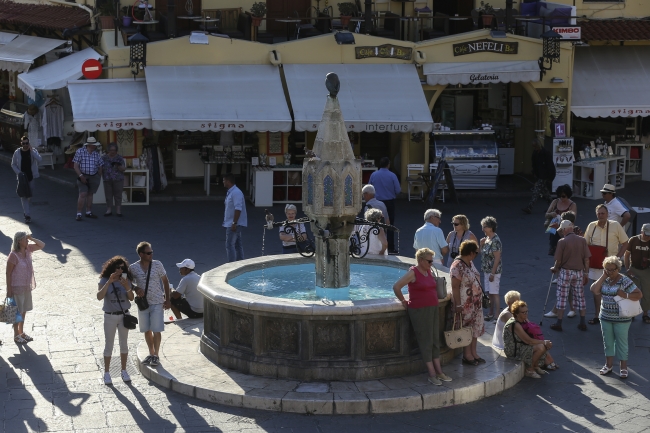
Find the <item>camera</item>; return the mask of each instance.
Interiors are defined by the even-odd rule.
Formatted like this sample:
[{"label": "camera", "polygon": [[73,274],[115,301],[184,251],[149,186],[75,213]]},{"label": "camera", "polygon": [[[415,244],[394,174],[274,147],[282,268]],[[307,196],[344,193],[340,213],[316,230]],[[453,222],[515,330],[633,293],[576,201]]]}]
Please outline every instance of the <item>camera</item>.
[{"label": "camera", "polygon": [[460,254],[457,252],[451,252],[450,256],[451,256],[452,259],[454,259]]}]

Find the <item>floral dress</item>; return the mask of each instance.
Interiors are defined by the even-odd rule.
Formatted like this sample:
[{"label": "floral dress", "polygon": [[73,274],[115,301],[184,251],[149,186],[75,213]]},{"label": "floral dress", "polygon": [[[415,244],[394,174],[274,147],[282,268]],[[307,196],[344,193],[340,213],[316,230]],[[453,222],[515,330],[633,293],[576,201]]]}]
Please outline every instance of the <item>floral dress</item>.
[{"label": "floral dress", "polygon": [[[485,331],[482,307],[482,290],[478,280],[480,275],[472,262],[469,266],[460,259],[455,259],[450,269],[450,273],[451,277],[460,280],[460,303],[463,308],[462,311],[463,327],[470,327],[472,330],[472,337],[477,338],[484,334]],[[455,311],[456,305],[453,305]],[[454,299],[452,296],[452,303]]]},{"label": "floral dress", "polygon": [[[532,367],[533,346],[524,343],[515,332],[513,332],[516,321],[514,317],[507,321],[503,329],[503,333],[504,351],[507,357],[517,359],[523,362],[528,367]],[[546,351],[540,358],[536,367],[544,367],[546,364]]]},{"label": "floral dress", "polygon": [[117,163],[121,166],[125,166],[125,161],[123,157],[118,154],[114,157],[110,158],[107,154],[102,156],[103,176],[104,181],[119,181],[124,180],[124,174],[113,166],[113,163]]},{"label": "floral dress", "polygon": [[[495,260],[494,253],[498,251],[501,252],[502,250],[502,244],[498,235],[495,234],[492,239],[486,239],[486,240],[481,248],[481,267],[483,272],[489,275],[492,271]],[[501,259],[497,267],[496,274],[501,274],[502,270],[502,261]]]}]

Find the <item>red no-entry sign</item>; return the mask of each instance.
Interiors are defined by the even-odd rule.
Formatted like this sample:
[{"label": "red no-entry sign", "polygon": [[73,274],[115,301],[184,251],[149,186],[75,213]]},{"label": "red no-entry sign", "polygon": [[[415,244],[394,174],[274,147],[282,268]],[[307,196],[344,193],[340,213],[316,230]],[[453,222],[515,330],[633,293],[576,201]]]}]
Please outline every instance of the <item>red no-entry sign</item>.
[{"label": "red no-entry sign", "polygon": [[98,60],[92,59],[87,59],[82,65],[82,72],[83,76],[87,79],[94,79],[99,78],[102,72],[102,64]]}]

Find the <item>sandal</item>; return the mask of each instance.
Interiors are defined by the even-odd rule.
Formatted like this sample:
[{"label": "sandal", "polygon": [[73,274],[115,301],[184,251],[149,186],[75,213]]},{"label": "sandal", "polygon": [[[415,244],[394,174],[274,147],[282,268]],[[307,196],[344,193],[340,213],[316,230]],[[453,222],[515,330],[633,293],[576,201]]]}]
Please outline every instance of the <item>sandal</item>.
[{"label": "sandal", "polygon": [[23,339],[24,339],[28,342],[34,341],[32,340],[34,339],[30,336],[24,333],[21,335]]},{"label": "sandal", "polygon": [[478,360],[475,359],[471,360],[467,360],[464,356],[462,359],[462,363],[465,364],[469,365],[476,366],[479,364]]},{"label": "sandal", "polygon": [[19,344],[24,344],[28,342],[20,335],[17,335],[14,337],[14,341]]},{"label": "sandal", "polygon": [[534,371],[526,370],[525,371],[525,376],[528,377],[536,379],[541,379],[541,376]]},{"label": "sandal", "polygon": [[481,358],[482,357],[478,357],[474,359],[477,361],[479,362],[477,363],[486,363],[485,359]]},{"label": "sandal", "polygon": [[602,367],[599,372],[600,375],[605,375],[609,374],[612,370],[613,367],[609,367],[606,365]]},{"label": "sandal", "polygon": [[589,320],[588,322],[591,326],[592,325],[600,324],[600,321],[598,317],[596,317],[594,318]]},{"label": "sandal", "polygon": [[546,370],[553,371],[559,369],[559,366],[554,362],[550,364],[549,364],[544,367]]},{"label": "sandal", "polygon": [[539,367],[536,367],[535,370],[540,376],[542,375],[549,374],[548,372],[544,370]]},{"label": "sandal", "polygon": [[642,321],[647,324],[650,324],[650,317],[647,315],[643,315],[642,317]]},{"label": "sandal", "polygon": [[626,379],[628,376],[628,370],[626,369],[621,369],[620,372],[620,378],[622,379]]}]

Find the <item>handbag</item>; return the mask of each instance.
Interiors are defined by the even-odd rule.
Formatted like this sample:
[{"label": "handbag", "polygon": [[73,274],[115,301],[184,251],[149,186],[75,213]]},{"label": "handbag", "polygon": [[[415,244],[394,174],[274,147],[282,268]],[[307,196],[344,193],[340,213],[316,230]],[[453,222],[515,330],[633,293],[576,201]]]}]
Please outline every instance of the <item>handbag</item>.
[{"label": "handbag", "polygon": [[150,276],[151,268],[153,265],[153,261],[150,265],[147,273],[145,289],[145,293],[143,297],[135,296],[134,301],[140,311],[144,311],[148,309],[149,305],[147,300],[147,296]]},{"label": "handbag", "polygon": [[431,266],[435,273],[436,286],[438,299],[444,299],[446,298],[448,294],[447,289],[447,282],[445,277],[440,277],[437,272],[437,269],[433,265]]},{"label": "handbag", "polygon": [[114,283],[112,283],[114,293],[118,301],[118,303],[123,314],[123,323],[125,328],[130,329],[135,329],[138,323],[138,319],[132,315],[128,314],[128,309],[125,313],[121,305],[121,301],[118,294]]},{"label": "handbag", "polygon": [[[491,301],[489,297],[485,292],[482,287],[482,286],[475,274],[475,278],[482,292],[482,308],[485,309],[489,309],[491,306]],[[454,259],[456,260],[460,260],[464,265],[469,267],[462,259],[458,258]]]},{"label": "handbag", "polygon": [[[609,221],[606,224],[606,243],[605,247],[602,246],[588,245],[588,248],[592,256],[589,259],[589,267],[593,269],[603,269],[603,262],[607,255],[608,239]],[[597,224],[594,227],[590,240],[590,245],[593,241],[593,238]]]},{"label": "handbag", "polygon": [[5,298],[4,303],[0,305],[0,322],[10,324],[16,323],[16,316],[18,312],[18,308],[13,302],[9,302],[14,298]]},{"label": "handbag", "polygon": [[619,317],[626,318],[632,318],[642,313],[643,311],[639,301],[637,299],[636,301],[625,298],[619,296],[615,296],[614,300],[618,303]]},{"label": "handbag", "polygon": [[452,328],[452,330],[444,332],[445,341],[447,346],[452,349],[460,348],[468,346],[472,340],[472,332],[471,328],[462,326],[462,318],[460,321],[460,325],[459,329],[455,329],[456,318],[457,314],[454,314],[454,318]]}]

